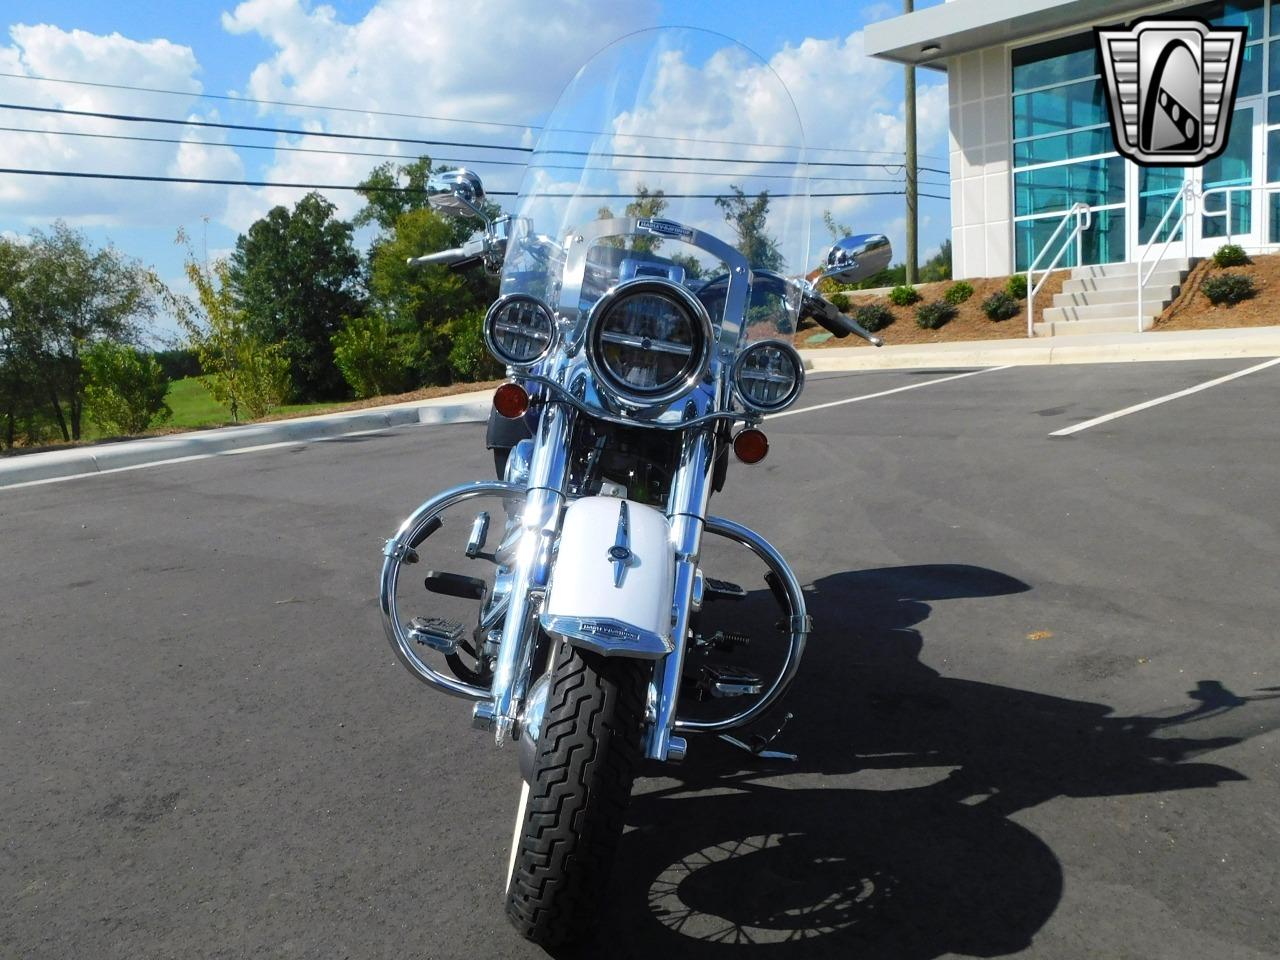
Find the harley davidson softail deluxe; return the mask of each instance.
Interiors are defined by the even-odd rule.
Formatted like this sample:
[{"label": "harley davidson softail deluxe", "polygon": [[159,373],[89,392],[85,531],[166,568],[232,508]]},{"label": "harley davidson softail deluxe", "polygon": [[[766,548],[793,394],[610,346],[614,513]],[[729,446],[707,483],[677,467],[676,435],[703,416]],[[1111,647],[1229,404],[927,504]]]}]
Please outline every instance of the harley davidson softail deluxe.
[{"label": "harley davidson softail deluxe", "polygon": [[[500,295],[484,319],[484,340],[510,377],[496,392],[488,445],[497,449],[501,480],[466,483],[431,498],[406,519],[385,547],[379,597],[387,636],[400,662],[426,685],[473,703],[473,724],[517,752],[522,783],[507,878],[507,914],[523,936],[550,947],[574,939],[588,925],[614,856],[634,778],[642,760],[683,761],[693,735],[719,735],[755,753],[768,746],[769,734],[742,734],[774,708],[796,674],[811,625],[798,578],[765,538],[742,524],[708,514],[709,500],[725,483],[730,454],[754,464],[768,453],[762,419],[795,403],[804,383],[802,360],[789,342],[799,320],[810,317],[840,338],[852,333],[879,343],[817,293],[818,279],[852,282],[887,266],[891,248],[880,234],[846,238],[832,245],[818,269],[806,271],[810,217],[801,125],[787,90],[766,62],[721,35],[665,29],[635,33],[600,52],[571,81],[544,128],[510,215],[488,220],[481,180],[464,169],[433,178],[431,205],[452,217],[474,217],[485,226],[465,246],[417,258],[419,264],[479,265],[501,275]],[[778,616],[781,667],[770,677],[718,662],[716,654],[750,638],[704,629],[703,606],[743,596],[745,589],[704,572],[701,560],[706,534],[740,544],[760,561]],[[425,568],[432,540],[460,514],[467,534],[455,560],[484,571],[480,577]],[[407,573],[419,562],[430,597],[409,588]],[[461,599],[475,607],[467,621],[441,611]],[[696,709],[703,701],[720,705],[718,714]]]}]

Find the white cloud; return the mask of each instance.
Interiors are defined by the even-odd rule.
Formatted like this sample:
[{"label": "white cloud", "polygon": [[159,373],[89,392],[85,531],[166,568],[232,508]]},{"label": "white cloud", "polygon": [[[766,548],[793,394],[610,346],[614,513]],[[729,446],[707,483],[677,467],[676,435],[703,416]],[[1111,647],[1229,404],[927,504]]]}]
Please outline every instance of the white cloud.
[{"label": "white cloud", "polygon": [[[191,98],[0,77],[0,99],[80,111],[208,119],[195,109],[201,86],[195,76],[200,69],[193,50],[162,39],[139,42],[114,33],[106,36],[45,25],[15,25],[8,31],[12,44],[0,48],[0,66],[3,72],[192,91]],[[117,121],[24,112],[14,124],[35,132],[5,134],[8,165],[30,169],[116,173],[157,176],[242,177],[244,168],[234,150],[196,146],[194,135],[181,145],[58,135],[57,131],[97,134],[166,136],[129,128]],[[60,217],[76,225],[176,225],[182,218],[201,214],[220,215],[225,204],[226,188],[148,184],[0,174],[0,218],[38,226]]]},{"label": "white cloud", "polygon": [[[359,22],[343,23],[331,6],[310,7],[302,0],[248,0],[223,17],[224,28],[235,34],[255,33],[274,47],[272,57],[253,68],[247,93],[255,98],[355,107],[440,117],[536,123],[580,64],[605,43],[654,21],[657,5],[651,0],[619,5],[583,0],[564,0],[553,5],[512,0],[476,0],[464,12],[451,0],[381,0]],[[285,113],[313,128],[385,136],[486,143],[530,143],[526,130],[312,109],[282,108]],[[265,179],[292,182],[357,183],[377,161],[359,157],[278,154]],[[266,189],[238,194],[229,220],[239,230],[273,204],[296,202],[297,190]],[[464,147],[379,144],[377,150],[450,157],[492,156],[520,160],[523,154],[493,154]],[[482,168],[488,185],[517,186],[520,168]],[[350,193],[331,197],[344,216],[352,215],[363,202]]]},{"label": "white cloud", "polygon": [[[904,127],[899,68],[865,57],[859,32],[842,39],[808,40],[779,52],[766,64],[742,48],[727,46],[719,39],[705,45],[696,42],[660,53],[650,67],[638,63],[611,82],[607,75],[582,74],[574,84],[574,113],[556,120],[569,129],[614,131],[608,142],[595,135],[558,134],[556,146],[616,155],[612,161],[602,158],[584,182],[591,193],[631,194],[639,184],[663,189],[671,198],[666,216],[722,236],[727,232],[723,217],[711,199],[680,199],[680,194],[727,194],[732,184],[751,194],[767,189],[771,194],[769,232],[780,241],[790,270],[805,268],[828,238],[820,217],[824,209],[857,232],[884,231],[901,240],[902,197],[871,194],[903,190]],[[784,195],[799,184],[777,176],[797,172],[784,164],[798,160],[798,151],[780,145],[796,145],[802,141],[843,152],[814,150],[811,157],[872,166],[815,167],[810,218],[798,217],[800,204]],[[920,86],[918,136],[922,154],[931,152],[945,133],[946,87],[932,84]],[[609,201],[586,198],[573,206],[561,202],[562,227],[593,216],[596,206]],[[696,158],[742,160],[730,166]],[[922,236],[931,243],[928,219],[922,219]],[[850,108],[850,91],[858,91],[855,110]],[[665,155],[681,155],[681,160],[660,159]]]},{"label": "white cloud", "polygon": [[[475,0],[464,12],[447,0],[379,0],[361,19],[345,23],[333,8],[299,0],[247,0],[222,16],[225,30],[265,41],[271,53],[246,76],[243,94],[257,98],[436,116],[537,124],[580,65],[613,39],[658,21],[657,0],[620,5],[571,0],[534,4],[516,0]],[[196,50],[161,39],[146,41],[41,25],[17,25],[0,45],[0,71],[192,91],[189,98],[0,77],[0,99],[84,110],[202,119],[218,118],[196,95],[202,88]],[[206,217],[239,232],[277,203],[293,205],[299,190],[138,184],[0,176],[0,224],[21,231],[62,217],[78,225],[174,227]],[[791,92],[810,146],[869,151],[902,151],[901,68],[864,56],[861,33],[805,41],[777,52],[769,62]],[[178,132],[102,120],[31,113],[12,123],[38,132],[4,135],[10,166],[225,179],[244,179],[246,164],[235,150],[199,143],[226,139],[210,129]],[[731,139],[760,143],[786,142],[788,105],[774,93],[763,68],[740,70],[727,58],[710,69],[672,77],[671,95],[709,79],[739,106],[731,119],[670,114],[665,121],[735,130]],[[521,129],[460,124],[368,113],[264,106],[261,114],[269,125],[437,140],[531,144],[536,133]],[[378,159],[334,154],[275,153],[260,178],[285,182],[357,183]],[[812,205],[861,231],[881,229],[902,210],[899,197],[818,198]],[[919,76],[920,153],[945,155],[946,89],[923,70]],[[325,140],[281,136],[277,144],[471,159],[489,154],[471,148]],[[181,144],[143,143],[57,136],[53,130],[173,137]],[[481,166],[490,189],[516,187],[521,169]],[[814,191],[882,189],[883,185],[820,180]],[[828,169],[832,177],[891,177],[896,170]],[[331,196],[345,217],[355,213],[362,201],[344,191]],[[857,153],[814,152],[814,156],[854,161],[877,158]],[[826,238],[819,220],[812,234],[815,248]],[[522,161],[524,154],[495,155]]]}]

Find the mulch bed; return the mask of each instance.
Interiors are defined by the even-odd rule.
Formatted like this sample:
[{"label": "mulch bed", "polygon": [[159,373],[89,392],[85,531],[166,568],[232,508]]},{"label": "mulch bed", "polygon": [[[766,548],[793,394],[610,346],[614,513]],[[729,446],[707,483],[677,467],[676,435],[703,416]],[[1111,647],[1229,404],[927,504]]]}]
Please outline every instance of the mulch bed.
[{"label": "mulch bed", "polygon": [[[955,281],[945,281],[917,284],[916,289],[922,299],[910,307],[898,307],[889,303],[887,296],[847,292],[851,311],[862,304],[878,303],[888,307],[894,316],[894,322],[877,333],[887,345],[922,344],[1017,338],[1026,336],[1026,300],[1020,301],[1021,311],[1009,320],[993,322],[982,312],[980,305],[991,294],[1006,287],[1007,277],[994,278],[972,278],[967,281],[974,287],[974,293],[970,298],[957,306],[957,316],[940,329],[932,330],[920,328],[916,322],[916,309],[926,303],[943,299],[944,293]],[[860,338],[851,336],[844,339],[826,338],[814,343],[808,339],[824,331],[810,320],[802,322],[792,342],[799,349],[857,346],[871,346]],[[1045,307],[1052,305],[1052,297],[1061,291],[1063,282],[1070,277],[1070,271],[1063,270],[1052,273],[1036,297],[1036,315]]]}]

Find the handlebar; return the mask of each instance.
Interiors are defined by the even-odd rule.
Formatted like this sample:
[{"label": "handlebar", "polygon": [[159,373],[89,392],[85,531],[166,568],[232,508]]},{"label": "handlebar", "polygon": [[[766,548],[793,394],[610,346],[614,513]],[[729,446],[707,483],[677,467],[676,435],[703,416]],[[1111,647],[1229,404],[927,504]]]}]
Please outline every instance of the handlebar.
[{"label": "handlebar", "polygon": [[443,250],[438,252],[417,257],[408,258],[406,262],[409,267],[420,267],[437,264],[454,264],[471,257],[462,247]]},{"label": "handlebar", "polygon": [[833,304],[815,292],[805,292],[802,302],[801,314],[814,319],[837,338],[844,338],[851,334],[858,336],[877,347],[884,346],[884,341],[868,331],[855,321],[843,313]]}]

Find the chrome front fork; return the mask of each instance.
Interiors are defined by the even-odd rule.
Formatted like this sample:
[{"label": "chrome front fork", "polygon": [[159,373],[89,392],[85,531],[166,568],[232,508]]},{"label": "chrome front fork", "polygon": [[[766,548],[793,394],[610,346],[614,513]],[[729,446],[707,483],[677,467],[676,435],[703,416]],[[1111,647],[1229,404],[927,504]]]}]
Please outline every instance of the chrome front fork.
[{"label": "chrome front fork", "polygon": [[686,749],[685,739],[674,735],[678,703],[692,607],[692,599],[708,503],[711,493],[711,471],[714,455],[714,440],[711,433],[701,431],[685,435],[679,465],[672,482],[667,508],[671,542],[675,558],[675,581],[673,593],[672,628],[673,651],[656,666],[654,680],[656,695],[655,717],[645,746],[647,758],[659,760],[682,760]]},{"label": "chrome front fork", "polygon": [[551,553],[565,501],[569,467],[570,446],[575,410],[562,404],[548,404],[540,416],[529,468],[527,495],[521,520],[523,530],[514,560],[510,597],[492,683],[492,699],[473,708],[477,726],[492,726],[497,744],[501,745],[514,734],[528,688],[537,636],[537,616],[545,594],[551,561]]}]

